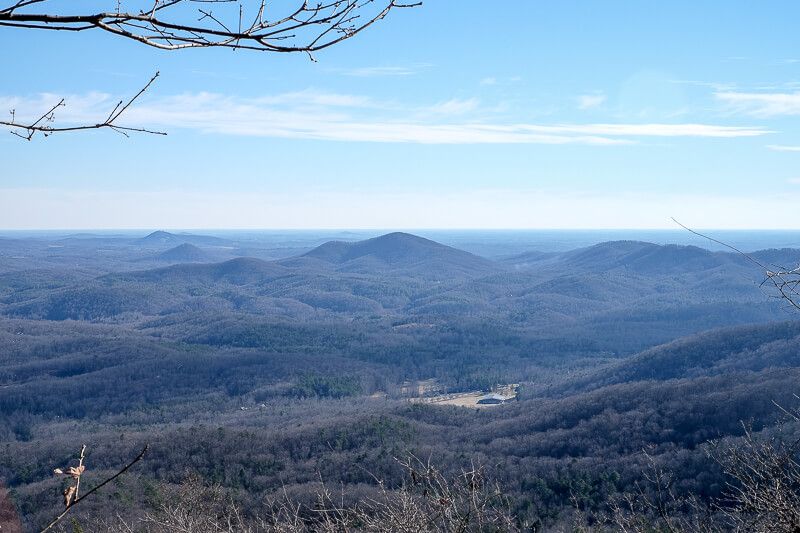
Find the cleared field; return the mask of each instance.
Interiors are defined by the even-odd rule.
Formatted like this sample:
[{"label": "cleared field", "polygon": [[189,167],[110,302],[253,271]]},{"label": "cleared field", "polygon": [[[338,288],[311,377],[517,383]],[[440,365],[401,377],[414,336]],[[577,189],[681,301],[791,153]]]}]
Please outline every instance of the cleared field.
[{"label": "cleared field", "polygon": [[[490,408],[503,404],[497,403],[493,404],[489,403],[483,404],[477,402],[488,394],[484,391],[473,391],[473,392],[450,394],[446,394],[421,398],[413,398],[409,400],[413,403],[426,403],[440,405],[452,405],[461,407],[476,408]],[[516,397],[516,392],[517,384],[497,388],[494,392],[504,395],[512,399]]]}]

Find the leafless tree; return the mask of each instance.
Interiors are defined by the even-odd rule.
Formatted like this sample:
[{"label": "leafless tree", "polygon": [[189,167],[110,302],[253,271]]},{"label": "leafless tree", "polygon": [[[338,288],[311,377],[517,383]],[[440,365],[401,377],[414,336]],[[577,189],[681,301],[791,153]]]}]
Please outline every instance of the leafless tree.
[{"label": "leafless tree", "polygon": [[[642,473],[642,479],[635,484],[635,490],[621,495],[611,500],[608,515],[601,517],[598,521],[608,529],[625,533],[649,533],[655,531],[662,531],[672,533],[716,533],[724,530],[715,520],[716,516],[714,508],[702,502],[694,494],[680,495],[674,489],[674,475],[662,467],[654,457],[646,451],[644,453],[648,466],[646,471]],[[583,532],[587,529],[576,528]]]},{"label": "leafless tree", "polygon": [[[730,479],[726,496],[720,505],[730,529],[755,533],[795,533],[800,531],[800,464],[798,460],[800,441],[786,438],[779,433],[768,437],[754,435],[750,428],[746,428],[743,442],[736,445],[714,447],[712,453]],[[785,411],[794,423],[800,422],[797,411]]]},{"label": "leafless tree", "polygon": [[[86,7],[87,2],[65,2],[57,0],[17,0],[3,7],[8,0],[0,0],[0,27],[63,32],[101,32],[158,49],[172,51],[193,48],[224,48],[279,53],[304,53],[313,60],[313,54],[350,38],[384,18],[394,9],[420,6],[421,2],[402,2],[398,0],[324,0],[316,3],[305,0],[289,0],[277,5],[261,0],[109,0],[106,10],[95,10]],[[45,135],[59,132],[106,128],[120,133],[137,132],[165,134],[143,128],[124,127],[118,124],[119,117],[155,80],[157,73],[139,93],[125,103],[121,102],[100,123],[58,128],[54,124],[56,110],[67,105],[63,98],[35,119],[19,121],[15,110],[11,110],[11,118],[0,122],[21,138],[30,140],[38,133]],[[91,2],[95,6],[103,2]]]},{"label": "leafless tree", "polygon": [[304,505],[297,502],[285,491],[277,498],[268,500],[260,516],[246,518],[224,489],[217,485],[205,485],[200,478],[191,478],[180,487],[167,494],[159,508],[132,521],[119,518],[102,521],[102,529],[118,533],[146,532],[151,533],[183,532],[200,533],[255,533],[259,532],[282,533],[480,533],[519,531],[519,527],[500,488],[488,480],[483,468],[471,467],[454,476],[446,476],[428,461],[423,461],[412,456],[398,461],[406,475],[402,485],[393,489],[377,479],[377,494],[353,504],[345,504],[345,493],[337,494],[322,482],[314,504]]},{"label": "leafless tree", "polygon": [[800,420],[800,412],[777,406],[786,416],[785,422],[768,435],[756,434],[745,424],[743,438],[709,443],[706,450],[710,459],[718,464],[727,478],[723,497],[710,502],[703,502],[692,494],[680,495],[673,488],[673,475],[661,467],[653,457],[645,453],[649,466],[635,490],[624,494],[611,501],[608,512],[589,516],[582,513],[573,530],[581,532],[596,531],[619,531],[625,533],[650,533],[654,531],[664,531],[672,533],[800,533],[800,441],[792,434]]},{"label": "leafless tree", "polygon": [[380,497],[366,502],[363,508],[358,510],[357,523],[362,524],[360,530],[367,532],[447,533],[468,532],[514,532],[519,528],[509,508],[509,503],[500,487],[488,479],[484,467],[471,466],[452,477],[445,476],[430,460],[423,461],[413,455],[397,461],[406,473],[405,482],[400,491],[388,491],[383,483],[379,483]]}]

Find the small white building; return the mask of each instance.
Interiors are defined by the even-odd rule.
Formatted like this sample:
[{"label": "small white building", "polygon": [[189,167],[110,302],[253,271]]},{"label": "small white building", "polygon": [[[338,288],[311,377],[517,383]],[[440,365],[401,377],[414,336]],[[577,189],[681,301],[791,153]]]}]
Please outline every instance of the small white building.
[{"label": "small white building", "polygon": [[490,393],[485,395],[478,399],[477,404],[484,405],[489,405],[502,404],[507,402],[515,398],[515,396],[507,396],[497,393]]}]

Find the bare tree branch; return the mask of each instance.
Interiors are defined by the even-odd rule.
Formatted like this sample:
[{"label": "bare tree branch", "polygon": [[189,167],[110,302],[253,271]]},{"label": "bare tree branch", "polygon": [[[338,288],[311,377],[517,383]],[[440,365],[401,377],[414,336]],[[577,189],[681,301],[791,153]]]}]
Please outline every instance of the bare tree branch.
[{"label": "bare tree branch", "polygon": [[20,0],[10,6],[0,9],[0,26],[57,31],[80,31],[98,30],[164,50],[175,50],[187,48],[221,47],[272,52],[302,52],[310,54],[350,38],[383,18],[393,9],[420,6],[421,2],[404,3],[397,0],[329,0],[315,3],[297,0],[298,6],[272,18],[267,17],[267,0],[162,0],[127,2],[140,5],[140,9],[123,11],[118,1],[116,10],[85,13],[48,9],[48,4],[56,4],[51,0]]},{"label": "bare tree branch", "polygon": [[[115,7],[107,11],[80,12],[79,2],[70,2],[66,9],[54,0],[19,0],[5,7],[1,7],[7,0],[0,0],[0,27],[76,32],[97,30],[163,50],[215,47],[284,53],[297,52],[305,53],[314,61],[313,53],[348,39],[385,17],[395,8],[420,7],[421,2],[404,3],[399,0],[325,0],[314,3],[307,0],[293,0],[295,7],[269,17],[267,0],[131,0],[125,3],[138,8],[125,10],[122,1],[116,0]],[[130,131],[163,135],[167,133],[145,129],[120,126],[115,121],[158,77],[157,73],[143,89],[125,104],[119,103],[104,122],[70,127],[54,127],[55,112],[67,103],[62,99],[30,123],[17,122],[15,111],[11,110],[11,120],[0,121],[0,125],[10,126],[13,134],[30,142],[37,132],[47,136],[52,133],[107,128],[127,136]]]},{"label": "bare tree branch", "polygon": [[54,133],[108,128],[128,137],[128,132],[138,132],[159,135],[168,135],[164,132],[156,131],[143,128],[122,126],[116,123],[120,117],[139,97],[149,89],[159,75],[157,72],[138,93],[126,101],[119,101],[103,122],[74,126],[57,127],[53,125],[56,111],[60,108],[66,106],[66,102],[63,98],[35,120],[31,122],[22,123],[17,121],[15,109],[10,111],[11,121],[0,121],[0,125],[11,127],[11,133],[16,136],[29,141],[39,132],[46,137]]}]

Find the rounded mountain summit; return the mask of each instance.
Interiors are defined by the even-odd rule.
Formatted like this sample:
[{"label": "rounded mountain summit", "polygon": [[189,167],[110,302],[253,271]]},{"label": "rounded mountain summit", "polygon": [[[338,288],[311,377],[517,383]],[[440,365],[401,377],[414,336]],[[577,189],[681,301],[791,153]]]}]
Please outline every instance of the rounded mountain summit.
[{"label": "rounded mountain summit", "polygon": [[377,271],[396,270],[417,274],[454,275],[469,276],[487,274],[498,271],[499,265],[485,258],[412,234],[401,232],[395,232],[358,242],[330,241],[304,254],[301,258],[312,259],[335,265],[337,270],[368,273]]}]

